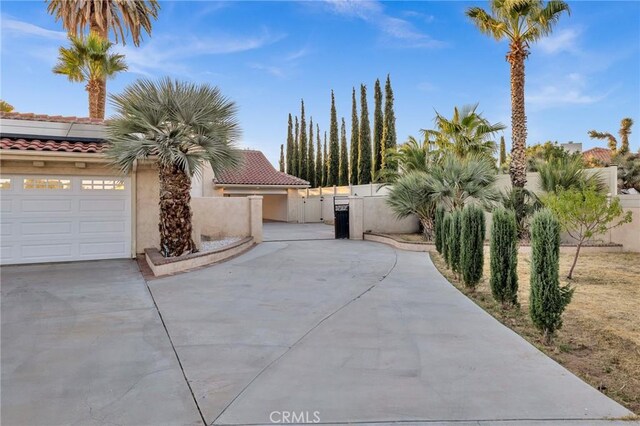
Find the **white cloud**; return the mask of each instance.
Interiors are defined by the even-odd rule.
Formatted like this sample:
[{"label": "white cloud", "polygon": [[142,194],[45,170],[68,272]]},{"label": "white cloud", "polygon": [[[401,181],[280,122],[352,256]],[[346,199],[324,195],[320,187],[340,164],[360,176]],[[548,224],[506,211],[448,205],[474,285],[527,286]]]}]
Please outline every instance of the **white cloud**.
[{"label": "white cloud", "polygon": [[67,33],[63,31],[59,31],[49,30],[39,26],[26,22],[12,19],[2,16],[1,22],[2,32],[3,34],[19,36],[32,36],[44,38],[52,40],[65,40],[67,37]]},{"label": "white cloud", "polygon": [[543,53],[550,54],[555,54],[564,52],[573,53],[578,53],[579,51],[577,44],[581,31],[576,28],[569,28],[560,30],[550,35],[539,40],[535,45],[535,49],[540,49]]},{"label": "white cloud", "polygon": [[427,14],[420,12],[408,10],[401,13],[406,17],[412,18],[416,18],[421,20],[425,23],[431,23],[435,21],[435,16],[430,14]]},{"label": "white cloud", "polygon": [[399,47],[432,48],[442,47],[446,45],[444,42],[434,39],[428,35],[418,30],[413,24],[406,20],[388,15],[384,10],[383,6],[380,2],[376,1],[340,0],[327,0],[326,3],[332,12],[339,15],[362,20],[377,28],[381,31],[388,37],[385,41]]},{"label": "white cloud", "polygon": [[592,104],[600,101],[607,97],[609,93],[599,94],[589,94],[587,78],[583,75],[578,73],[571,73],[552,84],[547,84],[527,91],[526,102],[537,110],[570,105],[581,105]]}]

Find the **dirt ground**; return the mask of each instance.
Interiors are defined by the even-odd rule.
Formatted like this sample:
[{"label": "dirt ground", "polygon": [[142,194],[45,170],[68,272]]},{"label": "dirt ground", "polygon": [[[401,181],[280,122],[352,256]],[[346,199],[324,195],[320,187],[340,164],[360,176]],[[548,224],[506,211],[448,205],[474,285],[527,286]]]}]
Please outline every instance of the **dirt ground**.
[{"label": "dirt ground", "polygon": [[563,326],[549,346],[543,345],[539,333],[528,316],[529,280],[530,259],[528,254],[520,254],[518,258],[519,294],[520,309],[504,309],[493,300],[488,282],[489,272],[489,255],[488,246],[485,250],[484,279],[474,292],[467,290],[462,283],[456,281],[439,254],[434,251],[431,256],[436,266],[455,286],[503,323],[511,328],[548,355],[590,384],[635,413],[640,415],[640,253],[607,253],[581,254],[572,280],[566,280],[566,276],[573,258],[573,254],[561,254],[560,265],[561,285],[569,284],[575,288],[573,299],[563,315]]}]

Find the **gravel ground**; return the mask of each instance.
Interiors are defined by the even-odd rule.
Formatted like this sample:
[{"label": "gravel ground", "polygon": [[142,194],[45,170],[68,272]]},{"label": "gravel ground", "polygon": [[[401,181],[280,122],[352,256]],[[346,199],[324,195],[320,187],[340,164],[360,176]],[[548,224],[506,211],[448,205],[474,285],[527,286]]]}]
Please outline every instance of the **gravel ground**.
[{"label": "gravel ground", "polygon": [[241,237],[228,237],[220,240],[202,241],[201,246],[201,251],[204,252],[212,251],[226,246],[241,240]]}]

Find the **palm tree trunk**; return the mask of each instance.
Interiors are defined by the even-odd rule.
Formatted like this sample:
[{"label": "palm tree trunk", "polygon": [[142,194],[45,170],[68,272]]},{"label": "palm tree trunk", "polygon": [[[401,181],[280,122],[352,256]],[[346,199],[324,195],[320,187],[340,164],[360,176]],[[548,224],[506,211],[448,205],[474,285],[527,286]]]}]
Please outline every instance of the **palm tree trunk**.
[{"label": "palm tree trunk", "polygon": [[166,257],[172,257],[195,252],[196,247],[192,239],[192,216],[190,206],[190,192],[191,184],[189,176],[176,166],[159,166],[160,192],[160,220],[159,227],[161,243],[161,253]]},{"label": "palm tree trunk", "polygon": [[523,43],[515,42],[511,44],[507,59],[510,64],[512,120],[512,144],[510,170],[509,169],[512,186],[523,188],[526,183],[526,140],[527,134],[524,91],[525,81],[525,70],[524,61],[528,54],[526,47]]},{"label": "palm tree trunk", "polygon": [[85,88],[88,93],[89,109],[89,118],[100,118],[99,115],[98,108],[100,88],[100,80],[89,80]]},{"label": "palm tree trunk", "polygon": [[[97,93],[98,100],[96,116],[91,118],[105,119],[106,99],[106,79],[99,79],[98,95]],[[108,29],[107,25],[100,26],[96,20],[95,13],[90,24],[90,31],[94,32],[104,39],[108,39]]]},{"label": "palm tree trunk", "polygon": [[431,242],[434,238],[434,225],[433,220],[434,219],[430,218],[421,217],[420,220],[423,230],[423,236],[424,234],[426,240]]}]

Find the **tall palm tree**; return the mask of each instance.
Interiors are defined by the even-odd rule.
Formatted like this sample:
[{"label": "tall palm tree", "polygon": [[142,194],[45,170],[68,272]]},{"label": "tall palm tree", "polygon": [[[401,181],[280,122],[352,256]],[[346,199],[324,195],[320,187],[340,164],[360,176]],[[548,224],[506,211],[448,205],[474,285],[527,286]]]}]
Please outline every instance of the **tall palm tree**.
[{"label": "tall palm tree", "polygon": [[422,134],[428,139],[442,152],[451,151],[461,158],[469,154],[480,154],[491,156],[496,151],[497,145],[493,138],[496,133],[506,128],[505,124],[499,123],[492,124],[477,111],[478,104],[463,106],[461,110],[455,107],[452,118],[448,119],[437,112],[435,120],[436,129],[421,129]]},{"label": "tall palm tree", "polygon": [[127,70],[124,60],[124,55],[109,53],[112,43],[91,32],[86,38],[78,37],[71,35],[69,37],[71,44],[69,48],[60,47],[58,62],[53,69],[53,73],[64,75],[72,82],[86,82],[86,88],[89,99],[89,116],[93,118],[104,119],[104,107],[100,101],[100,89],[101,81],[114,77],[116,73]]},{"label": "tall palm tree", "polygon": [[160,228],[161,251],[164,256],[179,256],[196,250],[191,236],[192,230],[190,203],[191,178],[201,173],[205,163],[209,163],[215,174],[239,164],[239,151],[234,147],[240,133],[236,104],[223,96],[217,87],[181,82],[166,78],[159,81],[139,80],[131,85],[121,94],[110,97],[117,113],[107,124],[108,155],[114,164],[125,174],[130,172],[137,160],[150,160],[158,167],[160,186]]},{"label": "tall palm tree", "polygon": [[[139,46],[142,39],[142,32],[151,33],[152,20],[157,18],[160,7],[157,0],[45,0],[48,4],[47,11],[55,17],[56,21],[61,20],[64,28],[72,35],[77,36],[81,34],[88,28],[90,32],[96,33],[105,40],[109,40],[109,33],[113,32],[116,42],[126,43],[125,32],[129,34],[135,46]],[[100,111],[104,110],[106,102],[106,79],[101,79],[98,96],[100,105]],[[103,112],[100,118],[104,118]]]},{"label": "tall palm tree", "polygon": [[631,133],[631,128],[634,124],[633,119],[628,117],[622,119],[620,125],[619,134],[621,142],[621,146],[619,152],[617,146],[618,142],[617,138],[610,133],[606,132],[600,132],[595,130],[591,130],[587,133],[592,139],[608,140],[608,146],[614,155],[618,153],[625,156],[629,151],[629,136]]},{"label": "tall palm tree", "polygon": [[526,140],[527,134],[524,91],[525,85],[525,68],[524,61],[528,57],[530,44],[551,33],[563,12],[570,12],[569,6],[564,1],[556,0],[549,1],[545,4],[540,0],[491,0],[490,13],[479,7],[470,7],[465,14],[471,19],[481,32],[491,36],[498,40],[506,39],[509,43],[509,49],[506,58],[510,65],[511,81],[511,97],[512,115],[511,119],[512,133],[512,144],[510,170],[511,181],[514,187],[524,187],[526,183]]}]

